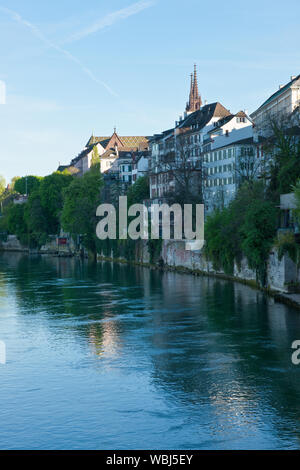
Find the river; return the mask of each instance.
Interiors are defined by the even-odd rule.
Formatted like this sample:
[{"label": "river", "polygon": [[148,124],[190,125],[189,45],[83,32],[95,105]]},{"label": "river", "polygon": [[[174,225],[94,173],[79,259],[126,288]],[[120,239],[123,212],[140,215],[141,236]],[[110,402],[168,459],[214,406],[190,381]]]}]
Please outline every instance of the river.
[{"label": "river", "polygon": [[0,449],[300,449],[300,366],[293,365],[291,343],[300,338],[300,311],[279,303],[261,292],[237,283],[211,278],[157,271],[106,262],[95,265],[78,260],[5,253],[0,255],[0,340],[6,344],[6,364],[0,364]]}]

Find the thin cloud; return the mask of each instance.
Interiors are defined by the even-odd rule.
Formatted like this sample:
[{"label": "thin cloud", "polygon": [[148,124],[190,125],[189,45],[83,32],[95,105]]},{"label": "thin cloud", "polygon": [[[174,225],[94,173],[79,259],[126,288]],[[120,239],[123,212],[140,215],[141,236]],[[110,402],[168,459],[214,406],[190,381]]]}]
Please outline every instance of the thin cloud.
[{"label": "thin cloud", "polygon": [[111,13],[99,20],[94,23],[88,27],[74,34],[64,42],[67,43],[77,41],[83,38],[95,33],[131,16],[135,15],[144,10],[154,5],[155,2],[152,0],[144,0],[135,3],[127,7]]},{"label": "thin cloud", "polygon": [[98,79],[91,70],[84,65],[78,58],[73,55],[68,51],[49,40],[44,35],[36,26],[23,18],[16,12],[5,7],[0,6],[0,10],[10,16],[12,20],[26,27],[39,39],[46,45],[50,48],[55,50],[63,55],[71,61],[79,66],[82,71],[93,81],[102,86],[111,94],[114,96],[118,95],[104,82]]}]

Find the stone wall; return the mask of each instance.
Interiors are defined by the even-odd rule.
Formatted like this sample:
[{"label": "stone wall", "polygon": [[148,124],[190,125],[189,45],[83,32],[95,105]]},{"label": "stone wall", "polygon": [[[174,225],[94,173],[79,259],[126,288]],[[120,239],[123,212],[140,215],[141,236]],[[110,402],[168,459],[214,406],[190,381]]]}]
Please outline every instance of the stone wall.
[{"label": "stone wall", "polygon": [[[207,260],[202,251],[189,251],[185,249],[185,242],[177,241],[163,241],[160,256],[157,261],[160,266],[162,263],[167,267],[174,269],[182,269],[193,272],[200,272],[209,274],[226,275],[222,270],[215,270],[211,261]],[[267,284],[270,289],[285,291],[290,290],[292,285],[300,282],[300,271],[292,260],[286,255],[279,261],[276,249],[274,249],[271,253],[268,262]],[[39,253],[52,254],[70,255],[75,254],[75,246],[72,240],[65,246],[57,247],[56,237],[53,236],[50,241],[39,250]],[[234,269],[233,277],[239,280],[256,282],[256,272],[249,268],[246,258],[239,265],[235,264]],[[135,259],[129,260],[122,259],[124,262],[129,261],[133,261],[147,265],[150,265],[150,256],[146,241],[136,241]],[[28,251],[28,248],[21,245],[16,236],[9,235],[6,242],[0,242],[0,249],[6,251]],[[111,257],[113,260],[114,256],[112,251]]]},{"label": "stone wall", "polygon": [[28,249],[26,247],[22,246],[18,239],[15,235],[8,235],[7,240],[6,242],[2,241],[0,243],[0,249],[4,251],[28,251]]}]

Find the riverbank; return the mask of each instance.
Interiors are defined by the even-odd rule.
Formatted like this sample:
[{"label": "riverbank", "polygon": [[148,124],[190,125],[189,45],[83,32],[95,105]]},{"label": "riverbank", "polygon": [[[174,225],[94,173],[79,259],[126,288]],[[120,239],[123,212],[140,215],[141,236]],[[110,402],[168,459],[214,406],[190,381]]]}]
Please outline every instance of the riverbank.
[{"label": "riverbank", "polygon": [[[280,260],[275,250],[270,254],[268,265],[268,272],[267,287],[261,287],[257,281],[255,271],[251,270],[248,265],[247,260],[243,259],[239,265],[235,263],[233,275],[229,275],[222,271],[216,270],[211,261],[207,259],[202,251],[189,251],[185,249],[185,243],[178,241],[163,241],[160,252],[153,262],[149,252],[147,241],[140,241],[136,243],[134,258],[129,260],[125,258],[114,257],[113,251],[109,257],[102,253],[97,255],[98,262],[105,261],[140,266],[156,270],[174,272],[196,276],[204,276],[213,277],[240,283],[264,292],[273,297],[277,302],[281,302],[300,309],[300,295],[294,289],[297,284],[299,275],[296,265],[286,256]],[[45,245],[39,250],[31,250],[22,246],[15,236],[9,236],[7,242],[2,242],[0,246],[0,251],[13,252],[22,252],[30,254],[34,254],[47,255],[57,257],[88,257],[87,253],[79,253],[75,248],[74,244],[58,248],[54,239]]]},{"label": "riverbank", "polygon": [[147,268],[164,272],[175,272],[181,274],[187,274],[195,276],[211,277],[213,278],[225,280],[242,284],[265,293],[274,298],[275,302],[279,302],[298,309],[300,310],[300,294],[293,294],[285,293],[279,290],[261,287],[256,281],[246,280],[241,278],[219,273],[212,273],[180,267],[160,266],[154,264],[138,262],[137,261],[114,258],[102,256],[97,257],[98,262],[104,261],[120,264],[125,264]]}]

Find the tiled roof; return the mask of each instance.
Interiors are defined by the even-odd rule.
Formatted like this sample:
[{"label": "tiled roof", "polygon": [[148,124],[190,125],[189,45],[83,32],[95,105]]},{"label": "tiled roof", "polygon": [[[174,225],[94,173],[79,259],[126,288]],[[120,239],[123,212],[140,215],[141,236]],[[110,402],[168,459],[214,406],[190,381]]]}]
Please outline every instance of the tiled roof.
[{"label": "tiled roof", "polygon": [[[144,136],[117,136],[120,140],[123,146],[130,149],[135,148],[139,148],[142,146],[147,146],[148,144],[148,138]],[[109,143],[111,139],[111,137],[100,137],[92,136],[89,140],[86,146],[90,146],[99,143],[105,148],[106,148]]]}]

